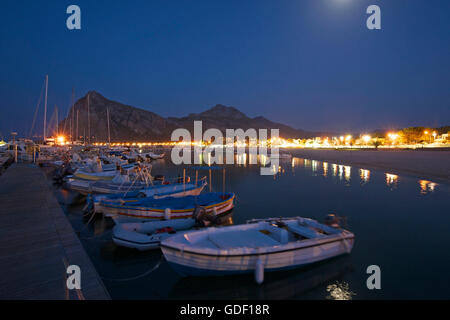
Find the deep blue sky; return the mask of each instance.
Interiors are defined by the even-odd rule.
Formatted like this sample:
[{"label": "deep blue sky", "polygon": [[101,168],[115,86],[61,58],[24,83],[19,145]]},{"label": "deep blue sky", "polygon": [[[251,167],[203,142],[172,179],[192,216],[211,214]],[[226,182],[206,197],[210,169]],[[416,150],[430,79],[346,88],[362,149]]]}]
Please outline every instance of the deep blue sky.
[{"label": "deep blue sky", "polygon": [[[25,134],[30,125],[45,75],[49,73],[49,108],[51,113],[56,103],[64,114],[69,108],[72,86],[78,99],[89,90],[96,90],[108,98],[153,111],[163,116],[182,116],[192,112],[200,112],[218,103],[234,106],[251,116],[262,115],[270,119],[308,130],[363,130],[418,125],[436,126],[450,124],[450,0],[304,0],[286,1],[282,0],[132,1],[71,0],[39,1],[2,0],[0,6],[0,131],[5,135],[13,129]],[[82,31],[69,31],[66,27],[66,7],[71,4],[80,5],[82,13]],[[366,27],[366,7],[371,4],[379,4],[382,12],[382,30],[369,31]]]}]

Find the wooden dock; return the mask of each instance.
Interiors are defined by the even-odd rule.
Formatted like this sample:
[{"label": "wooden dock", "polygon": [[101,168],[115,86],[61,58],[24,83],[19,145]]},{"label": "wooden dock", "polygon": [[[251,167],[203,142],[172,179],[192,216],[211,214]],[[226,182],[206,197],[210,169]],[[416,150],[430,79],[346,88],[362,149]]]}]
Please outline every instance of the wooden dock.
[{"label": "wooden dock", "polygon": [[[40,168],[34,164],[16,163],[10,166],[0,178],[0,299],[54,299],[58,300],[71,299],[111,299],[99,276],[52,191],[50,182]],[[81,290],[68,290],[66,286],[66,264],[79,266],[81,270]]]}]

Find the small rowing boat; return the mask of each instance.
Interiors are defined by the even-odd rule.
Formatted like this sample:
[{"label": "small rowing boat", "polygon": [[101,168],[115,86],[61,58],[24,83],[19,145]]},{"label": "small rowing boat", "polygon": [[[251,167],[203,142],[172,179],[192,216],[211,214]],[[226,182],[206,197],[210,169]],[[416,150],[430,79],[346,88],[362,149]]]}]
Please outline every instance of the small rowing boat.
[{"label": "small rowing boat", "polygon": [[117,224],[113,229],[113,234],[112,238],[114,243],[119,246],[123,247],[136,249],[140,251],[144,251],[159,248],[160,242],[177,233],[177,231],[190,229],[195,226],[197,220],[190,218],[192,219],[182,219],[158,221],[127,223]]},{"label": "small rowing boat", "polygon": [[262,283],[264,271],[274,271],[299,267],[351,252],[354,241],[354,234],[344,229],[331,227],[320,223],[314,220],[300,217],[292,218],[277,218],[253,220],[249,221],[245,224],[220,228],[211,227],[198,231],[190,231],[175,235],[161,242],[161,248],[166,259],[173,268],[181,274],[187,276],[201,276],[235,274],[254,272],[258,283]]}]

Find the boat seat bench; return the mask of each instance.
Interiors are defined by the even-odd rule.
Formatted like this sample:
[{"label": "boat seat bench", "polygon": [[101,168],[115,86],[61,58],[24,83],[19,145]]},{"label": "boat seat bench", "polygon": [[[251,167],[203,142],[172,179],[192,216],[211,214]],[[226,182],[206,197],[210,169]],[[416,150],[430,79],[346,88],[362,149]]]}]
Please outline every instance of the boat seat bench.
[{"label": "boat seat bench", "polygon": [[269,236],[265,235],[260,232],[256,230],[249,230],[245,232],[226,232],[214,234],[209,234],[208,237],[209,241],[211,242],[219,248],[224,249],[236,248],[243,247],[250,247],[255,248],[259,247],[276,245],[280,245],[280,243]]},{"label": "boat seat bench", "polygon": [[323,237],[324,235],[311,229],[297,225],[288,225],[288,230],[292,232],[300,235],[307,238],[316,238]]}]

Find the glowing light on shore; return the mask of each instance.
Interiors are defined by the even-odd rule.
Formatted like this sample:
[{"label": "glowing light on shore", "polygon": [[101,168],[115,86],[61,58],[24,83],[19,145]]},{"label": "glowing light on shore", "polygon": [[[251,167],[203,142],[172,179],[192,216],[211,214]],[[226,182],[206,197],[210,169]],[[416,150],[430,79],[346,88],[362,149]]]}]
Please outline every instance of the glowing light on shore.
[{"label": "glowing light on shore", "polygon": [[388,133],[388,138],[394,141],[398,138],[398,134],[396,133]]},{"label": "glowing light on shore", "polygon": [[63,145],[65,142],[65,137],[61,135],[62,136],[58,136],[57,138],[57,142],[59,145]]},{"label": "glowing light on shore", "polygon": [[363,141],[367,144],[371,139],[371,136],[369,135],[365,135],[362,137]]}]

